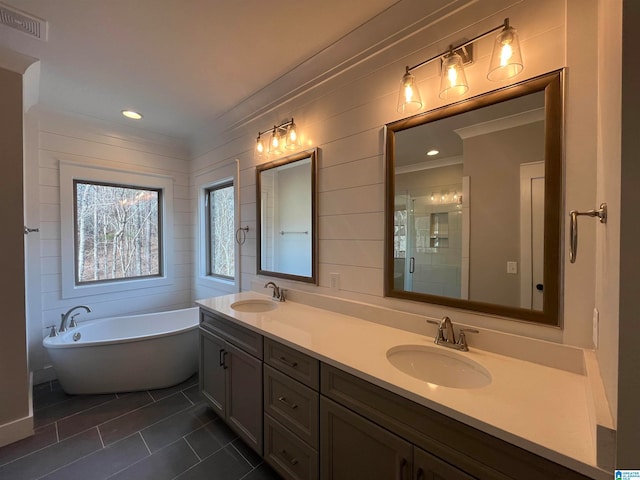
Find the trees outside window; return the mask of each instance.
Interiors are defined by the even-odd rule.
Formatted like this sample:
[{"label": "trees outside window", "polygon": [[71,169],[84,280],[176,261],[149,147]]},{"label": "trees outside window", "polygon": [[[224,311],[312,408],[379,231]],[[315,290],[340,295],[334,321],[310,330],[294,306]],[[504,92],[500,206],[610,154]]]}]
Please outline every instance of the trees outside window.
[{"label": "trees outside window", "polygon": [[117,185],[88,181],[74,180],[74,195],[75,223],[74,227],[75,247],[75,280],[76,284],[158,276],[162,275],[162,246],[161,215],[162,189],[151,189],[125,185]]},{"label": "trees outside window", "polygon": [[229,279],[233,279],[235,270],[234,219],[234,188],[233,181],[212,187],[205,190],[207,259],[207,275]]}]

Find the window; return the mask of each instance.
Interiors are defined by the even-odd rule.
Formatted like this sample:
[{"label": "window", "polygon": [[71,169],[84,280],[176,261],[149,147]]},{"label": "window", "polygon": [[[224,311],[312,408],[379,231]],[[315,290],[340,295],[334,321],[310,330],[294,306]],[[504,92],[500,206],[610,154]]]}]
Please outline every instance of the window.
[{"label": "window", "polygon": [[234,192],[233,182],[229,182],[205,189],[206,229],[206,260],[207,264],[206,275],[211,276],[233,279],[235,272],[235,254],[234,233],[235,229]]},{"label": "window", "polygon": [[123,170],[97,165],[81,164],[60,160],[60,205],[62,298],[71,298],[120,292],[125,296],[135,297],[137,289],[164,287],[175,284],[176,252],[174,248],[174,178],[162,174]]},{"label": "window", "polygon": [[114,185],[90,181],[74,180],[74,208],[75,280],[76,284],[148,277],[160,276],[162,271],[161,190],[125,185]]}]

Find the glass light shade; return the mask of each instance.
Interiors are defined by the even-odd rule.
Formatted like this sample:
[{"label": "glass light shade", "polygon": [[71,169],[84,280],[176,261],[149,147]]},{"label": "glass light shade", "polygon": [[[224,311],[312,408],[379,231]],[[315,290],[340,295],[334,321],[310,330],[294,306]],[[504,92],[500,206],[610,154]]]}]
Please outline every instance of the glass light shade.
[{"label": "glass light shade", "polygon": [[505,28],[496,38],[493,49],[487,78],[492,81],[498,81],[507,79],[517,76],[523,69],[523,63],[519,41],[517,33],[514,28],[507,25]]},{"label": "glass light shade", "polygon": [[297,132],[297,128],[294,122],[292,121],[287,130],[285,148],[291,150],[297,149],[300,145],[300,140]]},{"label": "glass light shade", "polygon": [[469,88],[463,66],[462,57],[456,53],[449,53],[444,59],[442,65],[441,79],[439,93],[439,97],[444,100],[462,95],[467,92]]},{"label": "glass light shade", "polygon": [[259,135],[258,135],[256,143],[256,153],[258,156],[262,156],[265,152],[265,148],[264,143],[261,136]]},{"label": "glass light shade", "polygon": [[268,153],[271,154],[282,154],[282,140],[277,129],[274,127],[273,131],[271,135],[269,144]]},{"label": "glass light shade", "polygon": [[415,80],[415,76],[410,73],[408,67],[407,68],[406,73],[403,75],[399,91],[397,106],[398,113],[412,113],[421,109],[423,105],[420,93]]}]

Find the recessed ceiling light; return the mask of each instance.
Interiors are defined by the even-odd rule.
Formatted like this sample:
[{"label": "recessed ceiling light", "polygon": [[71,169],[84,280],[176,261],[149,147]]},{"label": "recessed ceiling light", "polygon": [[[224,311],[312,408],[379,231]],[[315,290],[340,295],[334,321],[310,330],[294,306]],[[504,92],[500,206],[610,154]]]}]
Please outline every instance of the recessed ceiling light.
[{"label": "recessed ceiling light", "polygon": [[429,156],[434,156],[440,153],[438,152],[440,151],[433,149],[431,150],[429,150],[426,154]]},{"label": "recessed ceiling light", "polygon": [[139,120],[143,118],[143,115],[135,111],[129,110],[122,110],[121,114],[128,118],[132,119]]}]

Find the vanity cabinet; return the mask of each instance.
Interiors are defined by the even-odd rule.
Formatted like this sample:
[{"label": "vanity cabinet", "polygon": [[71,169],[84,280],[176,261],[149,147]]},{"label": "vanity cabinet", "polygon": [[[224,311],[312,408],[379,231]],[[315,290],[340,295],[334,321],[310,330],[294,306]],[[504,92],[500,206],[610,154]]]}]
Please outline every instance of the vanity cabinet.
[{"label": "vanity cabinet", "polygon": [[264,342],[264,426],[265,430],[264,449],[264,458],[284,479],[291,480],[314,480],[318,478],[318,461],[319,429],[318,425],[319,403],[319,361],[295,350],[265,337]]},{"label": "vanity cabinet", "polygon": [[[585,476],[483,432],[329,365],[322,363],[321,368],[321,409],[320,414],[321,436],[321,478],[333,480],[355,478],[344,475],[335,465],[349,461],[348,457],[343,458],[333,442],[342,441],[341,448],[347,448],[359,437],[362,446],[351,446],[352,455],[360,455],[363,463],[384,461],[377,471],[391,472],[389,476],[377,475],[369,478],[390,478],[407,479],[404,466],[413,470],[413,478],[417,480],[421,471],[424,479],[467,480],[471,479],[490,480],[589,480]],[[339,427],[351,440],[338,440],[331,429]],[[404,444],[389,440],[395,436],[411,448],[408,454]],[[386,438],[382,446],[375,445],[378,436]],[[367,432],[372,439],[366,440]]]},{"label": "vanity cabinet", "polygon": [[262,336],[217,316],[202,312],[200,327],[200,389],[206,400],[215,412],[249,445],[259,454],[263,454],[262,391]]}]

